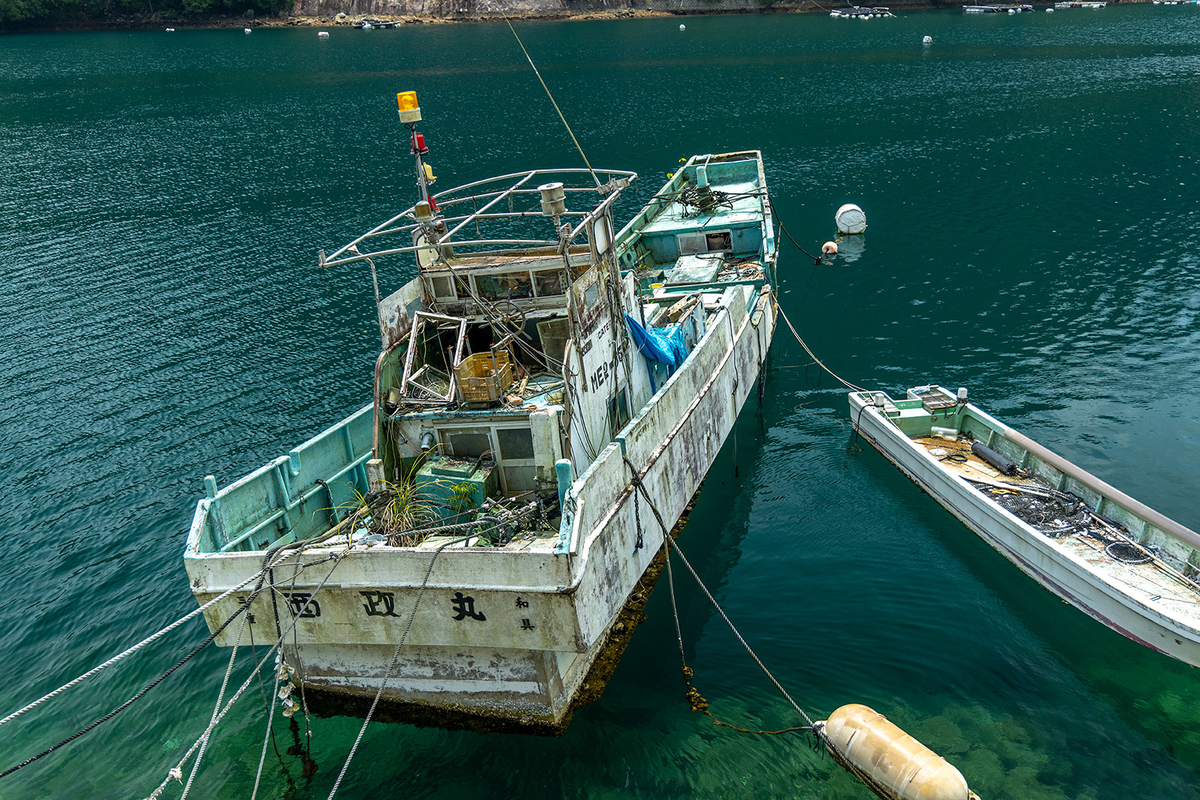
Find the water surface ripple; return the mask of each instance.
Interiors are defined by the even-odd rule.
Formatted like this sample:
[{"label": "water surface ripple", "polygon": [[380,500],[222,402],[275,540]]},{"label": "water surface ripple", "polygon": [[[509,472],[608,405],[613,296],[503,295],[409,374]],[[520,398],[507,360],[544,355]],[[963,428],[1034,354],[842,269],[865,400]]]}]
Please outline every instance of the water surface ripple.
[{"label": "water surface ripple", "polygon": [[[6,254],[0,318],[0,462],[4,491],[0,659],[6,711],[39,696],[194,607],[179,555],[204,474],[232,481],[368,402],[375,347],[369,276],[353,267],[319,274],[315,258],[412,202],[408,155],[389,97],[406,88],[420,92],[434,167],[446,186],[526,166],[576,165],[577,157],[505,27],[459,24],[367,32],[338,29],[324,42],[311,29],[70,34],[0,37],[0,246]],[[691,18],[684,34],[673,19],[524,25],[521,33],[595,164],[641,172],[641,188],[621,212],[626,217],[687,154],[762,148],[777,212],[795,237],[815,247],[831,235],[833,209],[849,200],[866,208],[871,229],[834,264],[816,267],[790,248],[781,255],[781,303],[819,355],[852,382],[894,390],[928,380],[967,386],[980,404],[1083,466],[1195,529],[1200,436],[1200,17],[1193,7],[1111,7],[1104,10],[972,19],[954,11],[917,13],[864,26],[819,15]],[[814,715],[851,701],[871,703],[952,760],[987,800],[1200,797],[1200,684],[1192,670],[1123,640],[1038,588],[848,433],[845,396],[782,331],[775,343],[761,412],[752,401],[705,486],[682,545],[765,661]],[[662,585],[605,695],[556,740],[372,726],[341,797],[865,797],[867,792],[797,739],[738,736],[689,712],[682,696],[669,602]],[[229,651],[205,651],[124,716],[0,783],[0,797],[145,796],[206,725]],[[720,718],[756,728],[797,724],[690,584],[680,582],[681,624],[697,686]],[[95,719],[186,653],[206,632],[195,624],[53,705],[0,729],[3,769]],[[359,724],[351,719],[313,720],[314,776],[304,778],[285,729],[267,763],[261,797],[326,797]],[[256,687],[210,749],[192,797],[247,797],[258,765],[264,710]],[[385,284],[399,285],[412,268],[381,265]]]}]

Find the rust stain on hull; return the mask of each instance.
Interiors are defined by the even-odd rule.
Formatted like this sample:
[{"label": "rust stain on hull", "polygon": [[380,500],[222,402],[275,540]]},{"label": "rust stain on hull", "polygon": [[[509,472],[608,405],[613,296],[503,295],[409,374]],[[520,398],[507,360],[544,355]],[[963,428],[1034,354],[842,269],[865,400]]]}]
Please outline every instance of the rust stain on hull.
[{"label": "rust stain on hull", "polygon": [[[570,707],[558,722],[530,717],[517,718],[474,708],[455,708],[385,699],[379,701],[373,719],[387,723],[399,723],[452,730],[465,730],[480,733],[513,733],[537,736],[558,737],[566,731],[577,709],[600,699],[638,625],[646,619],[643,610],[666,564],[667,552],[664,543],[649,564],[617,616]],[[304,691],[310,712],[320,717],[347,716],[365,719],[375,694],[363,695],[334,692],[307,686]],[[670,533],[672,540],[677,540],[688,520],[703,485],[702,481]]]}]

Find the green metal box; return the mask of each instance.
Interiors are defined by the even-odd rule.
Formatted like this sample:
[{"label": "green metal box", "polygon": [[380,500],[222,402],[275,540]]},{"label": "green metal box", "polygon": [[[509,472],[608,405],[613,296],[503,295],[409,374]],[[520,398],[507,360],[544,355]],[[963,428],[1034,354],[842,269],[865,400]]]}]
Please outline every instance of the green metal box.
[{"label": "green metal box", "polygon": [[493,463],[477,465],[474,459],[456,459],[445,457],[436,457],[428,461],[416,472],[415,483],[418,498],[435,506],[442,517],[449,517],[463,510],[479,507],[487,497],[498,495],[498,480]]}]

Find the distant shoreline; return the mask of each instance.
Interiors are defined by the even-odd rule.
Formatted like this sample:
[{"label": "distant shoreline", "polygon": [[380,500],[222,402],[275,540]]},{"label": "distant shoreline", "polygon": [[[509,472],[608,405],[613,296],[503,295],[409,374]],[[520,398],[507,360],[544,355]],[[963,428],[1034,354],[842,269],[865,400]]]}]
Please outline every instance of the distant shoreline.
[{"label": "distant shoreline", "polygon": [[[268,28],[293,27],[350,27],[361,19],[377,19],[402,25],[433,25],[475,22],[503,22],[505,18],[498,14],[466,13],[442,16],[407,14],[343,14],[338,15],[258,17],[158,18],[142,17],[58,20],[0,27],[0,33],[27,33],[185,29]],[[856,5],[852,2],[819,2],[815,0],[803,0],[795,5],[781,5],[754,10],[720,9],[662,11],[630,8],[593,11],[514,12],[508,16],[513,21],[564,21],[642,19],[647,18],[767,14],[828,13],[832,8]],[[942,9],[961,9],[962,0],[953,3],[919,2],[890,5],[894,13]],[[1149,3],[1152,0],[1107,0],[1114,5]],[[1050,7],[1054,2],[1044,0],[1034,3],[1035,7]],[[877,4],[869,2],[858,2],[865,7]],[[877,5],[887,5],[886,0],[882,0]]]}]

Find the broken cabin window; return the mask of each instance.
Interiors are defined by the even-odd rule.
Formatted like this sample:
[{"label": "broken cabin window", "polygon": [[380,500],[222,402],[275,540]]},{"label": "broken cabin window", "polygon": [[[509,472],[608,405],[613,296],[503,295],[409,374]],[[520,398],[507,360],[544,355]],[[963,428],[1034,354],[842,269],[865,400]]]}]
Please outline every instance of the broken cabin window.
[{"label": "broken cabin window", "polygon": [[492,275],[475,275],[475,281],[478,292],[485,300],[497,300],[521,298],[528,298],[533,296],[533,285],[528,272],[514,272]]},{"label": "broken cabin window", "polygon": [[446,443],[447,454],[459,458],[477,458],[491,451],[490,438],[486,430],[462,430],[458,431],[440,431],[440,440]]},{"label": "broken cabin window", "polygon": [[538,297],[561,295],[565,293],[566,283],[566,276],[565,271],[561,270],[555,271],[547,271],[535,273],[535,283]]}]

